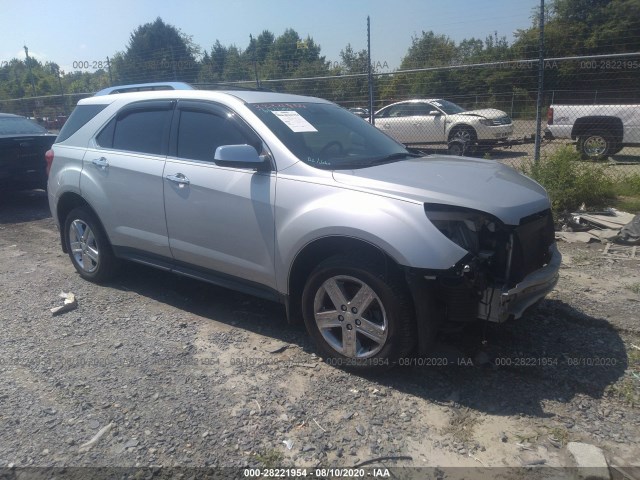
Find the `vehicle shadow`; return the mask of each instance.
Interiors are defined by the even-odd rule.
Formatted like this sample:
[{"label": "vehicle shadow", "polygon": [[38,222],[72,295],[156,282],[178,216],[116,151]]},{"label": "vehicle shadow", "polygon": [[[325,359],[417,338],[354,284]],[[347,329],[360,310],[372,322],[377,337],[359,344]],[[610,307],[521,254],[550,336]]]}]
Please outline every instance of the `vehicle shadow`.
[{"label": "vehicle shadow", "polygon": [[24,191],[0,191],[0,224],[4,224],[33,221],[51,217],[46,191],[42,190],[28,190]]},{"label": "vehicle shadow", "polygon": [[[356,374],[378,384],[440,404],[454,403],[480,411],[500,415],[523,414],[538,417],[546,417],[543,407],[545,401],[552,400],[565,403],[581,393],[596,399],[602,397],[608,387],[621,378],[627,367],[627,357],[622,339],[607,321],[589,316],[558,300],[544,300],[522,319],[501,325],[479,323],[452,333],[441,333],[432,355],[425,359],[407,359],[406,364],[387,371]],[[288,325],[285,318],[284,307],[275,303],[197,281],[133,264],[126,264],[126,274],[112,284],[113,288],[129,290],[196,315],[301,347],[308,354],[316,351],[308,337],[302,324]]]},{"label": "vehicle shadow", "polygon": [[[431,360],[421,365],[397,369],[376,378],[379,383],[440,403],[454,403],[488,413],[503,415],[521,414],[538,417],[548,417],[543,408],[544,402],[550,400],[565,403],[581,393],[595,399],[603,397],[608,387],[623,376],[628,364],[628,360],[624,343],[619,334],[606,320],[589,316],[561,301],[546,299],[519,320],[500,325],[479,323],[453,334],[441,334]],[[433,366],[437,361],[448,366]]]}]

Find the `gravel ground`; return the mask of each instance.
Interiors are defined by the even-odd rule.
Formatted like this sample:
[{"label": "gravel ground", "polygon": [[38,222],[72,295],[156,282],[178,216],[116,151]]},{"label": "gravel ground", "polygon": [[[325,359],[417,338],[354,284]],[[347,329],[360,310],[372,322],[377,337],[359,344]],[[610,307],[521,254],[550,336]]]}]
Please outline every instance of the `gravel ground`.
[{"label": "gravel ground", "polygon": [[[374,464],[389,466],[477,466],[572,465],[565,444],[578,440],[601,447],[610,463],[637,466],[640,448],[640,302],[640,255],[632,260],[629,249],[616,249],[604,256],[601,245],[560,244],[565,259],[558,288],[522,320],[502,325],[479,325],[442,335],[432,360],[423,365],[404,366],[378,374],[356,375],[334,368],[318,358],[302,326],[287,325],[282,307],[249,296],[131,264],[115,282],[103,287],[81,280],[62,251],[43,191],[0,197],[0,289],[2,293],[0,353],[0,468],[83,466],[247,466],[348,467],[380,457],[393,457]],[[79,308],[54,317],[49,309],[63,303],[59,292],[74,292]],[[95,444],[85,445],[101,432]]]}]

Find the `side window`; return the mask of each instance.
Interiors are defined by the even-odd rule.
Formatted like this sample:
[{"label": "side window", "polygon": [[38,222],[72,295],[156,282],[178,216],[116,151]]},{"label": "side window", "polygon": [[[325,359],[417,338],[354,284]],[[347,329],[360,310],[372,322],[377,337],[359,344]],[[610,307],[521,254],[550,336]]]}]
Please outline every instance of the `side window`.
[{"label": "side window", "polygon": [[422,104],[415,104],[414,106],[414,110],[413,115],[426,116],[428,116],[430,111],[435,109],[436,108],[432,108],[429,104],[420,103]]},{"label": "side window", "polygon": [[426,115],[427,114],[432,111],[436,111],[440,113],[440,111],[435,105],[431,104],[426,104],[425,106],[427,111]]},{"label": "side window", "polygon": [[216,148],[223,145],[229,145],[248,144],[260,149],[261,142],[257,138],[253,138],[241,129],[230,115],[220,114],[208,111],[181,109],[177,138],[177,156],[182,158],[206,161],[212,162]]},{"label": "side window", "polygon": [[404,105],[397,105],[389,108],[388,117],[400,117],[405,115],[404,112]]},{"label": "side window", "polygon": [[163,147],[167,142],[172,110],[165,109],[152,109],[148,110],[140,109],[135,109],[119,115],[115,124],[112,148],[122,150],[159,155],[163,153]]},{"label": "side window", "polygon": [[104,127],[96,137],[96,143],[101,147],[143,153],[159,155],[165,154],[170,129],[173,107],[170,102],[163,102],[162,105],[137,106],[123,110]]},{"label": "side window", "polygon": [[100,147],[107,148],[113,148],[113,137],[116,123],[116,119],[114,117],[103,129],[96,137],[96,142]]},{"label": "side window", "polygon": [[74,110],[62,128],[56,140],[57,143],[64,141],[76,132],[108,106],[107,104],[95,105],[91,104],[89,105],[78,105]]}]

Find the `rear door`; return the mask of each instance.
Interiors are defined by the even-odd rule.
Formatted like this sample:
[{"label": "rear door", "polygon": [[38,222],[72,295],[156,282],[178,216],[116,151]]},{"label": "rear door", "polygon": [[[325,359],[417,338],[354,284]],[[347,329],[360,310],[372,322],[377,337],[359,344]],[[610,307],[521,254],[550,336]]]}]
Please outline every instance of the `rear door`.
[{"label": "rear door", "polygon": [[259,137],[233,112],[223,106],[209,102],[179,101],[172,130],[171,151],[164,170],[164,198],[170,247],[178,269],[187,274],[218,276],[209,280],[225,285],[249,281],[275,290],[274,259],[274,208],[276,172],[260,172],[250,169],[219,166],[213,160],[215,149],[222,145],[250,144],[261,154],[263,144]]},{"label": "rear door", "polygon": [[151,254],[171,260],[164,212],[162,175],[168,146],[171,121],[175,102],[169,100],[137,102],[121,109],[96,136],[93,148],[89,148],[84,157],[80,187],[83,195],[95,210],[103,224],[114,248],[118,254],[132,257]]},{"label": "rear door", "polygon": [[405,144],[412,143],[415,133],[411,125],[411,109],[409,104],[392,105],[382,110],[376,118],[374,125],[398,141]]}]

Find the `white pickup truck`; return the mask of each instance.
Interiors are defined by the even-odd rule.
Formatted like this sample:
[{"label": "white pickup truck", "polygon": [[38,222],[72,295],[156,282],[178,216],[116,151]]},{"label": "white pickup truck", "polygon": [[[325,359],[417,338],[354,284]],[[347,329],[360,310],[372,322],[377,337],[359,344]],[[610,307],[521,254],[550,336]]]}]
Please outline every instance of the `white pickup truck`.
[{"label": "white pickup truck", "polygon": [[618,153],[625,146],[640,146],[640,105],[550,105],[547,115],[547,127],[545,131],[545,139],[568,138],[577,140],[577,148],[584,158],[598,158]]}]

